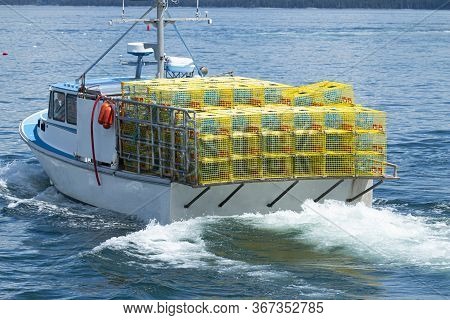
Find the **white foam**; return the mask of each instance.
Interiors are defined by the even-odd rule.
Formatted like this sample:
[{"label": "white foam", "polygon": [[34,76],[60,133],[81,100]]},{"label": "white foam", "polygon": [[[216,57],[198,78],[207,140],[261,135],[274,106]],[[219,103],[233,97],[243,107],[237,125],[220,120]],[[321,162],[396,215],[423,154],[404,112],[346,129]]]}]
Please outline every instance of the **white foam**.
[{"label": "white foam", "polygon": [[301,293],[312,295],[320,291],[320,296],[334,296],[341,292],[313,286],[303,279],[294,276],[291,272],[274,270],[270,264],[251,264],[237,260],[233,260],[218,256],[208,250],[207,245],[202,237],[203,230],[216,223],[220,224],[222,218],[204,217],[186,221],[178,222],[163,226],[153,222],[143,230],[119,237],[112,238],[104,242],[92,250],[91,254],[103,255],[105,250],[119,251],[129,257],[129,263],[145,265],[147,267],[163,269],[170,268],[189,268],[213,270],[219,274],[223,274],[241,277],[248,277],[259,283],[269,283],[288,280],[292,287],[284,288],[293,295]]},{"label": "white foam", "polygon": [[2,188],[6,189],[10,186],[14,186],[31,193],[37,193],[43,184],[48,182],[48,179],[42,168],[39,164],[35,163],[29,163],[17,160],[16,160],[0,167],[0,180],[2,181],[0,185]]},{"label": "white foam", "polygon": [[[381,209],[369,208],[361,204],[349,205],[336,201],[327,201],[324,205],[308,201],[303,204],[300,212],[281,211],[265,215],[261,214],[248,214],[232,217],[238,221],[258,228],[286,234],[295,243],[301,242],[312,246],[314,250],[324,253],[338,251],[346,255],[353,256],[379,264],[405,264],[443,268],[450,268],[450,231],[445,222],[438,222],[421,217],[401,214],[391,209]],[[185,268],[219,267],[221,273],[228,270],[239,270],[259,279],[261,274],[267,276],[281,276],[273,273],[270,265],[250,265],[244,262],[232,260],[217,256],[209,251],[202,237],[202,230],[207,227],[211,227],[211,223],[221,223],[221,218],[203,217],[181,222],[177,222],[163,226],[152,222],[143,230],[120,237],[110,239],[96,247],[92,252],[99,253],[106,249],[121,251],[130,256],[143,259],[154,267],[163,268],[167,266]]]},{"label": "white foam", "polygon": [[207,219],[203,218],[200,218],[187,221],[173,223],[169,225],[160,225],[154,222],[151,223],[143,230],[124,236],[112,238],[93,249],[94,253],[99,252],[107,248],[122,251],[129,255],[146,260],[151,263],[152,267],[164,267],[168,265],[181,268],[196,268],[220,264],[229,264],[229,260],[218,257],[207,251],[205,243],[201,236],[203,225]]},{"label": "white foam", "polygon": [[[48,187],[48,179],[39,163],[31,163],[15,160],[0,167],[0,188],[2,192],[1,196],[8,201],[7,207],[13,209],[24,204],[38,208],[34,212],[39,213],[43,212],[53,214],[70,216],[75,215],[79,217],[93,218],[93,215],[85,215],[77,213],[73,213],[70,209],[81,206],[73,202],[60,193],[52,186]],[[20,191],[20,196],[17,195],[17,191]],[[31,197],[23,197],[28,194]]]},{"label": "white foam", "polygon": [[450,268],[450,232],[448,226],[444,223],[429,220],[425,218],[408,215],[403,215],[388,208],[382,209],[369,208],[361,204],[349,205],[336,201],[328,201],[323,204],[318,204],[308,200],[302,206],[301,212],[281,211],[267,215],[255,214],[247,214],[240,218],[256,227],[284,232],[289,231],[293,236],[293,241],[301,241],[312,245],[319,251],[332,251],[337,249],[349,254],[383,263],[406,263],[421,266],[425,265]]},{"label": "white foam", "polygon": [[[14,209],[20,206],[29,206],[33,208],[32,212],[35,214],[41,214],[49,216],[59,216],[67,218],[75,218],[77,221],[66,220],[66,226],[79,227],[81,223],[88,225],[91,229],[96,228],[103,228],[107,226],[101,218],[93,214],[81,213],[87,210],[80,210],[84,204],[77,203],[73,202],[60,193],[53,187],[49,187],[32,198],[18,198],[14,196],[4,194],[3,197],[9,202],[6,208]],[[93,208],[91,210],[97,210],[97,208]],[[80,222],[78,219],[84,219]]]},{"label": "white foam", "polygon": [[6,180],[0,178],[0,189],[6,189],[7,187],[7,185]]}]

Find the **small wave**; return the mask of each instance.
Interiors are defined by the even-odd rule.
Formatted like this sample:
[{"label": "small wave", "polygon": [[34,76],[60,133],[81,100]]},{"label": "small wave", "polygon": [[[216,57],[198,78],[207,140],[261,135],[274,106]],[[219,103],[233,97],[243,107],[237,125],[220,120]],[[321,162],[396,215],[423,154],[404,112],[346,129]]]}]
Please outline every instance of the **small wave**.
[{"label": "small wave", "polygon": [[4,189],[8,189],[9,192],[15,194],[20,195],[19,197],[33,196],[49,186],[49,181],[47,176],[38,162],[34,160],[25,161],[21,160],[16,160],[0,165],[0,187]]},{"label": "small wave", "polygon": [[124,236],[112,238],[93,249],[93,253],[97,253],[105,249],[122,251],[131,256],[144,259],[152,263],[152,267],[156,268],[169,266],[181,268],[195,268],[204,267],[211,264],[222,263],[227,264],[228,260],[219,257],[207,251],[205,243],[201,236],[203,224],[206,220],[204,217],[180,222],[175,222],[169,225],[160,225],[155,222],[151,223],[143,230]]},{"label": "small wave", "polygon": [[[33,160],[24,161],[22,160],[15,160],[0,166],[0,183],[1,197],[7,201],[6,207],[10,209],[14,209],[20,206],[26,206],[33,207],[33,212],[37,213],[46,212],[52,214],[56,213],[70,215],[70,208],[79,204],[73,202],[60,193],[53,187],[49,185],[49,181],[47,176],[37,161]],[[91,217],[89,214],[84,216]]]},{"label": "small wave", "polygon": [[31,206],[35,208],[35,212],[38,213],[44,212],[53,215],[55,214],[67,216],[75,216],[81,218],[87,218],[92,219],[96,216],[86,214],[74,213],[70,211],[78,206],[83,205],[73,202],[60,193],[52,186],[47,188],[43,191],[38,193],[35,197],[25,199],[12,196],[8,195],[3,196],[10,202],[7,206],[7,208],[12,209],[17,208],[24,205],[27,206]]},{"label": "small wave", "polygon": [[301,212],[281,211],[267,215],[255,214],[246,214],[241,218],[255,227],[291,233],[293,240],[304,242],[314,246],[316,250],[328,252],[340,251],[380,263],[409,264],[419,266],[450,267],[450,230],[445,222],[409,215],[403,215],[388,208],[379,209],[369,208],[361,204],[351,206],[337,201],[330,200],[321,205],[308,200],[303,204]]},{"label": "small wave", "polygon": [[[213,252],[209,246],[211,241],[221,241],[208,239],[204,235],[205,230],[220,225],[235,221],[236,217],[227,218],[209,217],[202,217],[185,221],[175,222],[169,225],[162,225],[152,222],[143,230],[119,237],[110,238],[93,249],[86,254],[99,261],[114,261],[115,268],[128,268],[132,266],[140,271],[140,268],[162,270],[180,269],[180,274],[189,269],[202,270],[211,277],[211,271],[215,274],[211,280],[211,285],[216,287],[220,279],[226,279],[240,283],[247,281],[254,282],[256,287],[270,286],[272,289],[265,289],[268,296],[313,297],[327,297],[331,298],[341,295],[342,291],[320,286],[313,285],[308,278],[304,278],[299,274],[279,269],[270,263],[252,262],[245,262],[233,255],[227,258],[224,252],[228,250],[223,247],[223,251]],[[273,282],[278,283],[279,289],[273,288]],[[235,294],[239,296],[246,293],[240,292]],[[157,275],[158,271],[153,270]]]},{"label": "small wave", "polygon": [[2,196],[7,202],[5,212],[13,213],[15,215],[22,215],[48,220],[53,225],[63,228],[98,230],[135,230],[143,226],[141,222],[131,217],[109,211],[104,209],[93,207],[83,203],[78,202],[68,198],[62,194],[54,187],[50,186],[32,198],[19,198],[14,196],[2,194]]},{"label": "small wave", "polygon": [[[328,201],[321,205],[308,200],[303,204],[301,212],[281,211],[269,214],[246,214],[229,218],[203,217],[162,226],[154,222],[148,225],[144,230],[108,240],[93,249],[93,253],[100,253],[105,250],[119,251],[129,256],[142,259],[156,268],[172,267],[183,268],[221,267],[238,268],[256,276],[260,273],[271,269],[269,265],[258,265],[263,269],[254,269],[250,261],[243,261],[234,257],[218,256],[209,249],[209,241],[215,241],[205,237],[205,230],[214,226],[226,224],[225,219],[230,219],[245,226],[250,226],[256,230],[269,230],[273,235],[278,233],[288,238],[287,246],[290,240],[294,249],[299,242],[311,246],[316,252],[324,254],[340,252],[346,255],[361,258],[376,264],[392,264],[435,267],[440,268],[450,268],[450,232],[446,222],[429,219],[400,213],[388,208],[369,208],[361,204],[349,205],[336,201]],[[270,263],[269,256],[266,262]]]}]

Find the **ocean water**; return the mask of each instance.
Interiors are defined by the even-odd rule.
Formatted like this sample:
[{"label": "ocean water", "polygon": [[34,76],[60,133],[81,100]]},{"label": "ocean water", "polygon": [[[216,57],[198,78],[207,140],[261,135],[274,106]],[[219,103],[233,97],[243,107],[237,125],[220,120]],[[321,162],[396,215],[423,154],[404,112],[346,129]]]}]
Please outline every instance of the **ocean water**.
[{"label": "ocean water", "polygon": [[[389,161],[399,165],[401,181],[384,183],[375,192],[374,208],[333,201],[318,205],[310,201],[299,205],[296,211],[280,211],[265,215],[254,212],[226,218],[204,217],[162,226],[153,222],[143,223],[132,218],[76,202],[58,193],[31,152],[20,139],[17,130],[20,119],[46,107],[48,84],[55,82],[75,79],[129,26],[122,24],[107,25],[109,20],[120,16],[120,8],[76,7],[0,7],[0,51],[9,53],[0,57],[0,274],[0,299],[191,299],[195,298],[348,299],[448,299],[450,295],[450,91],[450,12],[398,10],[348,10],[208,9],[215,24],[181,23],[179,28],[199,65],[207,65],[212,75],[233,70],[236,74],[295,84],[330,79],[353,83],[359,103],[386,111],[388,116]],[[92,77],[120,74],[133,74],[134,70],[120,64],[121,59],[126,60],[126,42],[155,39],[155,32],[139,25],[92,73]],[[174,31],[169,28],[167,34],[167,54],[187,55]],[[194,16],[194,8],[172,9],[173,16]],[[129,17],[138,17],[145,8],[126,9]]]}]

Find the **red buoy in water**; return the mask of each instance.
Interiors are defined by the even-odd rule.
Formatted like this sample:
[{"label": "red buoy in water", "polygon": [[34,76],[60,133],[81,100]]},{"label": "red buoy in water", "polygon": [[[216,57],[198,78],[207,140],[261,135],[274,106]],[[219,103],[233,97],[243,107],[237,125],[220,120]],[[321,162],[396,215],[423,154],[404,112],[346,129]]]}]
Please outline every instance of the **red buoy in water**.
[{"label": "red buoy in water", "polygon": [[9,54],[5,51],[3,52],[2,53],[3,56],[7,56]]}]

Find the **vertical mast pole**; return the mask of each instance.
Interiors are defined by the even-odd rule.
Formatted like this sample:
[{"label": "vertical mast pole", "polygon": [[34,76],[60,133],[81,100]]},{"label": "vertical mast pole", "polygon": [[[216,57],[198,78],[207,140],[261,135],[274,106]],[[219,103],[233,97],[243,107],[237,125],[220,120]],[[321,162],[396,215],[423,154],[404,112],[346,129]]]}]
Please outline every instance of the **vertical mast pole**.
[{"label": "vertical mast pole", "polygon": [[158,60],[158,67],[157,78],[164,78],[164,58],[165,53],[164,46],[164,11],[166,7],[166,0],[157,0],[157,28]]}]

